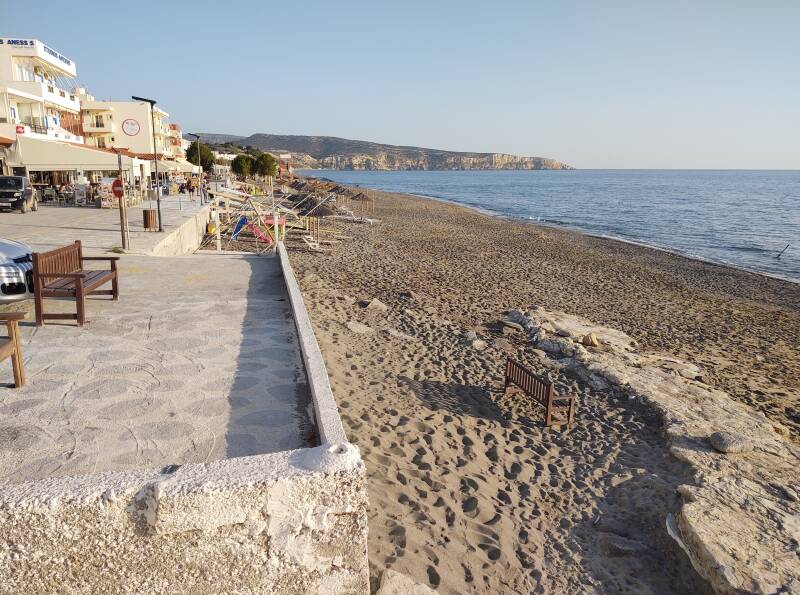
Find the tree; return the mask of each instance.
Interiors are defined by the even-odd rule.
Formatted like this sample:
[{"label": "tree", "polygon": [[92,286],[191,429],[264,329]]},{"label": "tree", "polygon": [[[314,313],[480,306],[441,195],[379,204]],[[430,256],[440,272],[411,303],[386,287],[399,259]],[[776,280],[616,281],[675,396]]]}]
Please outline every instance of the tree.
[{"label": "tree", "polygon": [[209,147],[204,144],[199,144],[199,150],[200,158],[198,163],[198,143],[196,141],[191,143],[191,144],[187,151],[187,159],[194,165],[200,164],[205,172],[212,172],[215,161],[213,153]]},{"label": "tree", "polygon": [[252,158],[241,153],[234,158],[231,164],[232,171],[237,175],[245,177],[250,174],[253,164]]},{"label": "tree", "polygon": [[277,169],[277,161],[274,156],[268,153],[261,153],[254,161],[254,166],[252,170],[253,173],[263,176],[275,176]]}]

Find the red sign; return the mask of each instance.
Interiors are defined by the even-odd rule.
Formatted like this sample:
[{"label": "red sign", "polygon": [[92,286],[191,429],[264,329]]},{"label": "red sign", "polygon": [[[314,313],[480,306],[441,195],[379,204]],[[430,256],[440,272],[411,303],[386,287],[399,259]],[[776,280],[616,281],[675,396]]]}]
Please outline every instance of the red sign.
[{"label": "red sign", "polygon": [[24,134],[25,132],[25,127],[21,125],[17,125],[16,128],[16,133],[19,134]]},{"label": "red sign", "polygon": [[116,179],[112,184],[112,191],[115,197],[120,198],[124,197],[124,192],[123,183],[121,179]]}]

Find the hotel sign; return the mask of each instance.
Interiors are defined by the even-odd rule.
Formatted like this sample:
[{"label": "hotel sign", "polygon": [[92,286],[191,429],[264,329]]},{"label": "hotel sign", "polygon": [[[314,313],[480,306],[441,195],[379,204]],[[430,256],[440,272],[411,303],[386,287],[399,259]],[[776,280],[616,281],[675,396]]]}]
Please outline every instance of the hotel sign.
[{"label": "hotel sign", "polygon": [[134,119],[130,118],[126,119],[122,122],[122,129],[125,134],[129,136],[134,136],[139,134],[141,128],[139,122]]},{"label": "hotel sign", "polygon": [[35,40],[18,39],[4,38],[0,38],[0,45],[7,45],[19,47],[35,47]]},{"label": "hotel sign", "polygon": [[20,48],[38,50],[38,45],[41,45],[41,51],[49,57],[60,62],[74,71],[74,64],[71,60],[40,42],[34,39],[0,38],[0,46],[8,46],[16,48]]},{"label": "hotel sign", "polygon": [[51,49],[47,46],[43,44],[43,48],[46,53],[57,59],[68,66],[71,66],[72,64],[71,60],[70,60],[59,53]]}]

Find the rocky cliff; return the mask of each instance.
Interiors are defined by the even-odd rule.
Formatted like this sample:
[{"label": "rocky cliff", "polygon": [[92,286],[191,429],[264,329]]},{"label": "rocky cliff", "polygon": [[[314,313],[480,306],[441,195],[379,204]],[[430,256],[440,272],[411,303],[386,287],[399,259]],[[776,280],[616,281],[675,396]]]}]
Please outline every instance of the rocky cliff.
[{"label": "rocky cliff", "polygon": [[[520,156],[498,153],[482,153],[460,152],[404,146],[397,146],[371,142],[330,137],[260,134],[239,138],[232,142],[242,147],[252,147],[273,153],[287,152],[292,153],[296,168],[311,168],[359,170],[524,170],[547,169],[573,169],[570,165],[548,158]],[[224,135],[201,135],[205,142],[214,142],[213,137],[219,137]]]}]

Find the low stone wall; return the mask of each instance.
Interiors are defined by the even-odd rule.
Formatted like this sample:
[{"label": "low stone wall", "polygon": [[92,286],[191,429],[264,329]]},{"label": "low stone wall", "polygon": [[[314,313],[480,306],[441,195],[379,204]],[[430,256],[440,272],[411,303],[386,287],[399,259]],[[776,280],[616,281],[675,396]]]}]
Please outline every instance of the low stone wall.
[{"label": "low stone wall", "polygon": [[189,592],[360,593],[369,592],[366,541],[367,524],[364,467],[356,448],[350,444],[325,445],[321,447],[186,466],[174,470],[110,473],[10,485],[0,491],[0,593],[166,593]]},{"label": "low stone wall", "polygon": [[302,298],[302,294],[290,263],[287,251],[283,243],[279,241],[277,249],[285,282],[292,306],[294,317],[314,406],[316,420],[321,442],[339,443],[347,441],[332,391],[321,351],[316,340],[312,325]]},{"label": "low stone wall", "polygon": [[210,219],[211,215],[210,206],[206,206],[199,211],[192,217],[187,220],[176,229],[166,234],[166,237],[153,247],[150,254],[154,256],[178,256],[194,252],[201,245],[206,230],[206,226]]}]

